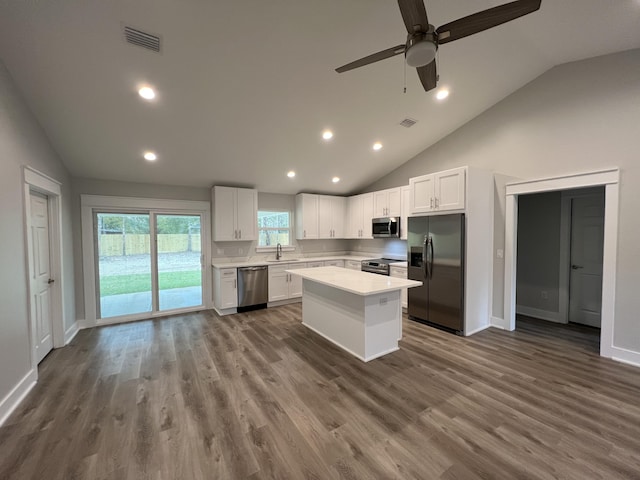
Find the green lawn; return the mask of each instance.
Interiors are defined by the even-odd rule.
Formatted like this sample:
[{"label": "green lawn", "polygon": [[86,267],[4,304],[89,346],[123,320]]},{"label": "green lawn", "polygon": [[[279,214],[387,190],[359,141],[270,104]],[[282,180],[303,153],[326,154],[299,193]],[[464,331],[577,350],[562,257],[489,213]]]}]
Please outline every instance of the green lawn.
[{"label": "green lawn", "polygon": [[[143,292],[151,291],[151,278],[150,274],[131,274],[129,275],[120,275],[104,277],[100,279],[100,296],[103,297],[121,294]],[[201,285],[201,271],[162,272],[159,273],[159,286],[160,290],[195,286]]]}]

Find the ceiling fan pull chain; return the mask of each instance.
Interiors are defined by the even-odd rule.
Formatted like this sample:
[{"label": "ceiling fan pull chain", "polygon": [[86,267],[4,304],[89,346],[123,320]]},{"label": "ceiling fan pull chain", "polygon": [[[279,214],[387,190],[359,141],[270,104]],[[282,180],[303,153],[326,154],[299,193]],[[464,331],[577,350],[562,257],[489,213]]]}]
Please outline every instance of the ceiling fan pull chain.
[{"label": "ceiling fan pull chain", "polygon": [[404,93],[405,95],[407,91],[406,82],[406,62],[403,62],[404,81]]}]

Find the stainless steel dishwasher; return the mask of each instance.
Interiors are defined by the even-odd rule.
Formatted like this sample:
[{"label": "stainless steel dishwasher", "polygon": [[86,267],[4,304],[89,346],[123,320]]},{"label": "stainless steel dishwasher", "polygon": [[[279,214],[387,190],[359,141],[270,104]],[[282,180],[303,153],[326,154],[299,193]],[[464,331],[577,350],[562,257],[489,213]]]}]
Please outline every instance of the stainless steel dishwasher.
[{"label": "stainless steel dishwasher", "polygon": [[242,267],[237,269],[238,281],[238,311],[254,309],[266,306],[268,299],[268,266],[256,266],[254,267]]}]

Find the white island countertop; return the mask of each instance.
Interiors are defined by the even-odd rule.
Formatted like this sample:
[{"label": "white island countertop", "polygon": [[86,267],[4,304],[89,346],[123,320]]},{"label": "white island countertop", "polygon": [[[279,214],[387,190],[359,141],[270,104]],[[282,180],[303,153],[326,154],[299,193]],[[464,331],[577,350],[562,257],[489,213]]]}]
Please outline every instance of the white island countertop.
[{"label": "white island countertop", "polygon": [[300,276],[304,279],[307,279],[358,295],[364,296],[394,291],[405,288],[420,286],[422,282],[394,277],[331,266],[326,267],[308,268],[287,270],[287,273]]}]

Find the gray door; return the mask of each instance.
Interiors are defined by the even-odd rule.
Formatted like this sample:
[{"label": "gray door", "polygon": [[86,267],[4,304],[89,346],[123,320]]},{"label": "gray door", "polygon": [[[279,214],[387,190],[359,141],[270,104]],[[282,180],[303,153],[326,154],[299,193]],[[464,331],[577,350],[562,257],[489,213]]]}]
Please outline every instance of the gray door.
[{"label": "gray door", "polygon": [[569,305],[569,321],[600,328],[601,324],[603,251],[604,229],[604,195],[599,195],[584,197],[577,197],[572,200],[571,235],[571,263]]},{"label": "gray door", "polygon": [[464,214],[455,214],[430,217],[428,238],[428,254],[427,263],[429,275],[429,295],[428,320],[433,323],[459,331],[464,330],[464,314],[463,310],[464,298]]}]

